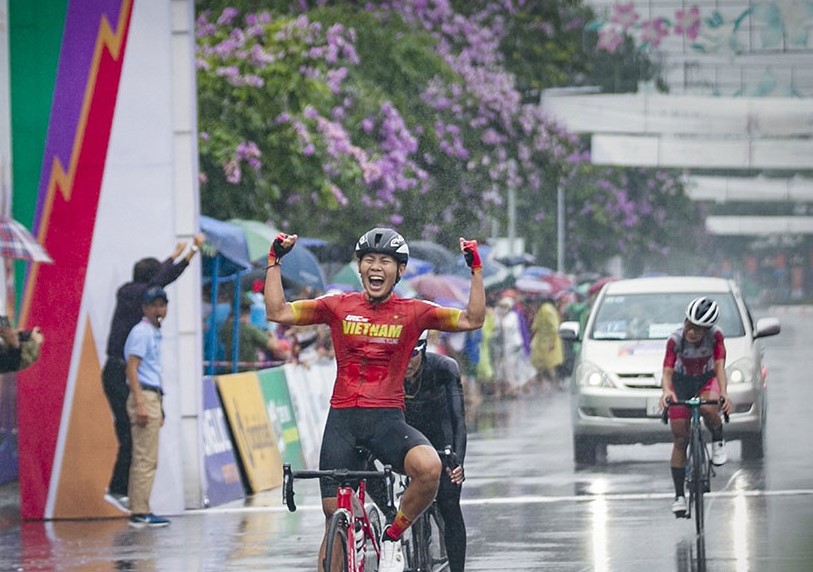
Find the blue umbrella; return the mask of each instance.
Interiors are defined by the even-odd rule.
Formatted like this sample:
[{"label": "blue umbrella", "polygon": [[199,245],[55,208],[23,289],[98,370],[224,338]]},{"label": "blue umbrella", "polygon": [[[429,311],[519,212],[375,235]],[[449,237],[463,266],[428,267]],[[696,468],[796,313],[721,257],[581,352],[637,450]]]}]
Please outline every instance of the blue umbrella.
[{"label": "blue umbrella", "polygon": [[434,270],[434,265],[427,261],[414,257],[410,257],[408,263],[406,270],[403,276],[403,278],[407,279],[424,274],[432,273]]},{"label": "blue umbrella", "polygon": [[317,259],[308,249],[298,244],[283,258],[281,272],[284,280],[294,283],[293,286],[301,288],[310,288],[318,292],[325,291],[325,280]]},{"label": "blue umbrella", "polygon": [[206,236],[206,243],[216,250],[216,256],[203,256],[203,269],[204,275],[212,275],[216,258],[220,257],[217,272],[217,276],[229,276],[241,270],[251,268],[252,264],[249,259],[247,243],[243,230],[237,226],[229,223],[217,220],[207,216],[200,216],[200,223],[201,230]]}]

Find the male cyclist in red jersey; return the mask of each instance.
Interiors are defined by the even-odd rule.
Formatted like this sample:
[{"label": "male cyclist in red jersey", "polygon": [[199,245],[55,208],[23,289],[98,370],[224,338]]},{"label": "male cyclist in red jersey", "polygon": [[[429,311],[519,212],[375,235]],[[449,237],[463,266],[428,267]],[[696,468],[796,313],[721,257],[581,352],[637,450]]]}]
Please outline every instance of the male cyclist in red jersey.
[{"label": "male cyclist in red jersey", "polygon": [[[265,292],[268,320],[291,325],[326,324],[330,326],[337,364],[337,374],[320,452],[320,470],[355,467],[359,462],[357,447],[366,447],[378,459],[410,477],[411,483],[403,497],[396,517],[383,533],[380,572],[403,571],[404,563],[400,550],[400,536],[432,502],[438,489],[442,466],[438,454],[427,438],[406,423],[404,416],[404,376],[416,341],[423,330],[432,329],[452,332],[473,330],[482,326],[485,314],[485,299],[481,263],[476,242],[460,238],[460,247],[472,272],[469,300],[464,310],[439,306],[425,301],[400,298],[392,291],[405,270],[409,256],[409,247],[401,235],[389,228],[374,228],[359,238],[355,250],[364,292],[328,295],[316,299],[285,302],[279,266],[282,258],[295,244],[298,235],[280,233],[272,244],[269,253]],[[319,482],[327,524],[336,508],[336,483],[325,479]],[[321,570],[326,546],[323,539],[319,560]]]},{"label": "male cyclist in red jersey", "polygon": [[[721,408],[726,413],[730,413],[731,405],[727,395],[727,379],[725,369],[726,350],[722,330],[715,325],[719,316],[719,308],[717,302],[705,297],[700,297],[691,301],[686,310],[684,325],[672,333],[667,341],[662,380],[662,394],[660,406],[665,409],[667,401],[687,400],[697,395],[703,400],[722,400]],[[669,407],[668,413],[673,439],[673,448],[671,456],[671,469],[675,490],[675,498],[672,507],[675,517],[683,517],[687,510],[684,487],[686,456],[690,435],[690,414],[686,406]],[[702,406],[701,413],[712,435],[712,462],[716,465],[723,465],[727,459],[723,437],[722,421],[718,412],[718,406]]]}]

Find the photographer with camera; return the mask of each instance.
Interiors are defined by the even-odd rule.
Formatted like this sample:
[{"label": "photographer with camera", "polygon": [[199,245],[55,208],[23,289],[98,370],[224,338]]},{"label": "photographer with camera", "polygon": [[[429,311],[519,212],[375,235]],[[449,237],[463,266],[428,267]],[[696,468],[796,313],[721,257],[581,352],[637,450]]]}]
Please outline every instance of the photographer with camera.
[{"label": "photographer with camera", "polygon": [[20,331],[12,326],[7,316],[0,316],[0,373],[18,371],[27,367],[33,363],[39,358],[41,345],[44,341],[44,337],[38,326],[31,330]]}]

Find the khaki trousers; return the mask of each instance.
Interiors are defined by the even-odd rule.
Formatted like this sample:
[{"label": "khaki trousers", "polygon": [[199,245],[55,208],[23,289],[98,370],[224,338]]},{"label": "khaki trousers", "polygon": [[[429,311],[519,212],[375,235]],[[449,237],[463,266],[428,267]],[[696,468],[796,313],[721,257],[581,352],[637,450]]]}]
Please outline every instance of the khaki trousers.
[{"label": "khaki trousers", "polygon": [[132,392],[127,400],[127,410],[131,423],[132,447],[132,459],[130,468],[128,493],[130,510],[132,514],[146,514],[151,513],[149,502],[156,472],[158,457],[159,433],[163,422],[162,397],[159,393],[148,391],[141,391],[147,409],[148,419],[146,426],[141,426],[136,422],[135,409],[135,403]]}]

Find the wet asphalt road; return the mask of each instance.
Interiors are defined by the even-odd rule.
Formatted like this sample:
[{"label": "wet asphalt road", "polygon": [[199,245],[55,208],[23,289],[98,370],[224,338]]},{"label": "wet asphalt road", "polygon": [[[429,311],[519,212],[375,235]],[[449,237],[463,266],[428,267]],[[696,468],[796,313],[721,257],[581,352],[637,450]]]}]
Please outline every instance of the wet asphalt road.
[{"label": "wet asphalt road", "polygon": [[[766,340],[770,398],[766,459],[741,462],[738,442],[730,444],[730,463],[719,469],[707,501],[705,544],[695,538],[693,521],[673,519],[670,510],[672,484],[668,467],[669,445],[609,446],[607,464],[586,470],[573,469],[567,393],[535,394],[522,399],[482,404],[471,423],[464,502],[469,542],[467,570],[492,571],[530,570],[615,572],[620,571],[809,571],[813,569],[813,448],[811,416],[813,355],[808,346],[813,333],[813,315],[808,307],[775,311],[782,322],[782,334]],[[0,570],[155,570],[159,571],[228,570],[313,570],[323,524],[314,482],[297,482],[298,512],[291,514],[281,507],[279,490],[259,494],[245,502],[175,516],[169,529],[131,530],[123,520],[20,523],[0,518]]]}]

